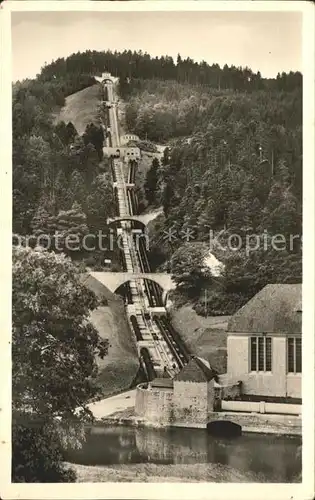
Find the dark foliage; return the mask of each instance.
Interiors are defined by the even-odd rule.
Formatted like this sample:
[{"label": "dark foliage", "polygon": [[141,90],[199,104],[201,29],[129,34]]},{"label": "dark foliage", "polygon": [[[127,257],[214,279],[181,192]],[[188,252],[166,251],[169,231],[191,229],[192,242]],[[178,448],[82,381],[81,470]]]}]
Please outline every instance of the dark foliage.
[{"label": "dark foliage", "polygon": [[100,392],[96,381],[97,371],[96,356],[104,357],[107,353],[108,342],[100,338],[96,330],[88,320],[90,312],[98,306],[98,301],[94,294],[81,284],[79,270],[64,256],[42,250],[35,251],[29,248],[13,247],[12,315],[12,408],[13,412],[12,459],[12,480],[19,482],[59,482],[72,481],[74,477],[72,472],[68,472],[62,465],[62,449],[68,445],[75,446],[82,435],[84,422],[91,420],[91,414],[86,404]]},{"label": "dark foliage", "polygon": [[152,162],[151,168],[147,171],[144,187],[146,198],[149,204],[151,205],[156,203],[157,201],[156,197],[159,177],[158,176],[159,164],[159,160],[155,158],[154,158]]},{"label": "dark foliage", "polygon": [[106,70],[112,74],[120,77],[120,89],[122,97],[126,98],[130,90],[128,86],[133,78],[170,80],[197,85],[203,85],[220,90],[229,89],[247,91],[256,91],[262,89],[272,89],[290,91],[301,86],[302,74],[295,72],[278,74],[276,79],[263,79],[259,71],[255,74],[251,69],[225,65],[222,69],[218,64],[209,65],[205,61],[198,63],[189,57],[184,60],[179,54],[175,62],[171,56],[152,57],[146,53],[127,50],[121,53],[108,51],[101,52],[88,50],[83,53],[76,53],[66,58],[60,58],[43,68],[39,77],[42,81],[48,81],[54,78],[60,79],[63,84],[63,88],[67,90],[68,94],[72,93],[72,87],[82,84],[79,80]]},{"label": "dark foliage", "polygon": [[[165,218],[150,231],[150,252],[166,270],[174,252],[185,242],[185,231],[189,231],[189,241],[210,243],[209,249],[226,265],[224,274],[209,285],[207,304],[205,308],[202,289],[195,306],[201,314],[231,314],[269,282],[288,283],[301,282],[302,246],[302,102],[301,89],[286,91],[260,91],[248,93],[221,91],[215,94],[201,87],[154,80],[156,81],[138,81],[129,97],[126,109],[126,116],[130,129],[141,136],[143,130],[150,139],[171,141],[171,146],[166,148],[158,174],[158,182],[153,177],[154,199],[163,206]],[[168,243],[165,236],[170,228],[175,236]],[[276,234],[284,243],[273,247]],[[238,252],[228,251],[238,246],[239,239],[241,243]],[[183,293],[190,293],[189,288],[181,286]],[[219,235],[220,244],[213,245]],[[152,168],[148,175],[154,177]],[[152,193],[147,189],[147,197]],[[259,248],[252,250],[257,243]],[[173,139],[181,135],[186,137]]]},{"label": "dark foliage", "polygon": [[62,448],[59,437],[52,425],[44,425],[40,422],[36,422],[36,419],[28,417],[27,425],[14,420],[12,426],[12,481],[16,483],[43,483],[74,482],[76,478],[74,471],[64,466]]}]

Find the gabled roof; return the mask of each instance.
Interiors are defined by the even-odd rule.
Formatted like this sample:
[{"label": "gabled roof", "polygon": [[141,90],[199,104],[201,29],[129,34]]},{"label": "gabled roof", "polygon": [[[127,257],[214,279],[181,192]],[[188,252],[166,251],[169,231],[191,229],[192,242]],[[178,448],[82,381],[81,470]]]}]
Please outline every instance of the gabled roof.
[{"label": "gabled roof", "polygon": [[301,333],[302,329],[302,284],[270,284],[266,286],[236,313],[231,318],[228,325],[228,332],[243,333]]},{"label": "gabled roof", "polygon": [[187,365],[185,365],[182,369],[174,378],[175,382],[176,381],[203,382],[209,381],[215,376],[211,369],[209,363],[202,358],[199,358],[193,355],[189,361]]}]

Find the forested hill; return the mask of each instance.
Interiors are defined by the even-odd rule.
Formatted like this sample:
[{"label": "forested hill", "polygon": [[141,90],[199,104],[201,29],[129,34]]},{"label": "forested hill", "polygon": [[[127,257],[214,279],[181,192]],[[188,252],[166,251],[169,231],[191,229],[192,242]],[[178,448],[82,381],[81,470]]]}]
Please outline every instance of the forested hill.
[{"label": "forested hill", "polygon": [[[142,138],[167,145],[162,163],[155,162],[148,175],[145,187],[148,204],[163,206],[164,216],[155,225],[150,243],[153,256],[160,265],[171,265],[183,294],[203,309],[201,289],[209,289],[208,299],[209,311],[214,313],[231,312],[268,282],[295,282],[301,280],[301,242],[297,237],[291,249],[287,245],[290,235],[301,234],[302,168],[302,75],[298,73],[280,74],[274,79],[266,79],[249,69],[197,63],[190,59],[164,57],[156,58],[140,52],[105,52],[88,51],[59,59],[44,67],[36,79],[16,83],[13,87],[13,229],[18,234],[53,234],[56,230],[65,235],[75,232],[82,235],[104,229],[114,207],[108,164],[102,157],[103,132],[98,122],[88,126],[81,137],[71,123],[54,123],[53,112],[65,104],[65,97],[95,83],[94,75],[106,70],[120,77],[119,91],[126,104],[126,120],[128,131],[137,133]],[[209,231],[217,234],[223,231],[224,242],[235,233],[244,240],[248,234],[265,235],[266,241],[276,234],[282,234],[287,241],[281,251],[259,249],[248,254],[243,244],[237,252],[226,251],[216,244],[212,251],[225,263],[225,273],[219,279],[204,273],[200,258],[209,247]],[[178,236],[167,242],[163,236],[170,227]],[[187,243],[179,233],[188,229],[193,235]],[[99,255],[99,262],[104,261],[104,255]],[[70,252],[74,258],[79,253]]]},{"label": "forested hill", "polygon": [[135,52],[125,50],[123,53],[107,51],[105,52],[89,51],[73,54],[67,58],[60,58],[43,68],[39,76],[40,80],[45,81],[58,78],[66,81],[70,75],[95,75],[105,70],[123,79],[132,78],[170,80],[197,85],[205,85],[212,88],[222,89],[245,90],[249,91],[263,89],[273,89],[289,91],[302,86],[302,76],[299,72],[279,73],[275,79],[267,79],[262,77],[259,71],[255,73],[250,68],[246,68],[224,65],[222,69],[217,63],[210,65],[204,61],[198,63],[190,58],[183,58],[178,54],[176,62],[170,56],[153,57],[141,51]]},{"label": "forested hill", "polygon": [[[195,302],[196,310],[204,312],[204,290],[208,289],[207,306],[212,313],[230,313],[243,304],[267,283],[288,283],[301,282],[302,186],[302,95],[300,86],[290,91],[274,90],[241,91],[212,89],[204,86],[179,83],[174,81],[132,80],[130,84],[122,83],[126,101],[126,120],[129,129],[142,137],[168,144],[161,165],[155,164],[148,174],[146,186],[147,196],[152,204],[163,205],[164,217],[156,223],[151,233],[151,250],[157,263],[168,265],[184,295]],[[225,270],[220,279],[205,273],[202,257],[210,248],[225,265]]]}]

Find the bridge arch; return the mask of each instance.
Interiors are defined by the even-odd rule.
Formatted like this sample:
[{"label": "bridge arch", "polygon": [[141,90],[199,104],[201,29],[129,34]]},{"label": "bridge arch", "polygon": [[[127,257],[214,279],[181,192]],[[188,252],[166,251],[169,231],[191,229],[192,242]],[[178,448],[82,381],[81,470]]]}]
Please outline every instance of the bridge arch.
[{"label": "bridge arch", "polygon": [[107,219],[107,223],[108,225],[112,225],[113,223],[126,222],[134,222],[136,226],[141,227],[141,229],[145,229],[146,225],[141,217],[142,216],[120,216],[122,217],[109,218]]},{"label": "bridge arch", "polygon": [[121,286],[126,283],[135,279],[147,279],[152,281],[156,283],[161,287],[164,292],[168,292],[171,290],[176,288],[176,284],[172,279],[171,275],[166,273],[139,273],[117,272],[101,272],[91,271],[89,276],[91,276],[109,289],[113,294]]},{"label": "bridge arch", "polygon": [[[157,278],[158,279],[154,279],[151,275],[148,278],[148,274],[143,274],[143,278],[142,276],[141,278],[149,283],[157,285],[161,295],[162,296],[165,291],[161,283],[161,280]],[[117,288],[114,291],[114,293],[117,293],[119,289],[125,285],[125,284],[130,283],[134,279],[132,275],[131,275],[126,278],[127,279],[122,278],[122,282],[118,284]],[[140,279],[140,275],[135,275],[138,277],[135,279]],[[153,276],[155,275],[152,272]]]}]

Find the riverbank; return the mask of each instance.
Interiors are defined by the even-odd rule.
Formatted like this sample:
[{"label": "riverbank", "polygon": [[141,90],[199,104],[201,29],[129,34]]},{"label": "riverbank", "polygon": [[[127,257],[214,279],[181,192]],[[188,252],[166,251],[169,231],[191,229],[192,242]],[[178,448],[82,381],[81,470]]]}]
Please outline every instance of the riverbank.
[{"label": "riverbank", "polygon": [[[302,424],[300,416],[265,414],[226,412],[218,412],[213,414],[212,420],[229,420],[241,426],[243,432],[247,433],[285,435],[302,436]],[[96,425],[123,425],[139,427],[145,427],[160,428],[157,424],[147,422],[142,418],[134,415],[134,409],[126,409],[100,419],[96,421]]]},{"label": "riverbank", "polygon": [[[91,466],[66,463],[77,473],[77,482],[182,482],[245,482],[271,482],[262,474],[256,474],[252,472],[242,472],[227,465],[215,464],[169,464],[165,465],[149,463],[135,464],[125,464],[109,466]],[[298,482],[298,477],[297,480],[292,482]]]},{"label": "riverbank", "polygon": [[112,396],[92,403],[87,406],[93,414],[97,422],[103,422],[107,418],[111,419],[114,418],[114,423],[118,424],[115,420],[115,415],[116,415],[122,412],[129,416],[130,414],[130,410],[133,410],[135,405],[136,389],[117,394]]},{"label": "riverbank", "polygon": [[[226,412],[213,412],[211,420],[229,420],[241,426],[243,432],[247,433],[268,434],[302,436],[302,422],[300,416],[290,415],[249,413],[237,412]],[[136,427],[145,427],[158,428],[158,424],[149,423],[144,419],[135,415],[134,409],[136,390],[131,390],[109,398],[103,399],[88,406],[95,418],[95,426],[101,426],[120,425]]]}]

